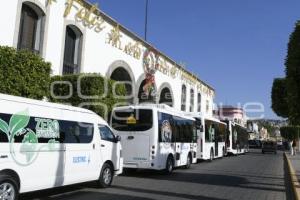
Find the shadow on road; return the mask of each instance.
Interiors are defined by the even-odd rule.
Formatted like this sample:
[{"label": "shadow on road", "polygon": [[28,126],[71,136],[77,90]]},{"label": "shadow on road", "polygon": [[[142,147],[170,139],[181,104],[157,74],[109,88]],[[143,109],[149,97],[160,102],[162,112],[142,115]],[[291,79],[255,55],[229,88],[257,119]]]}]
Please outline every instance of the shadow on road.
[{"label": "shadow on road", "polygon": [[177,197],[194,200],[224,200],[226,199],[214,198],[204,196],[194,195],[178,193],[162,191],[153,190],[145,189],[136,188],[120,186],[115,186],[115,188],[122,190],[124,190],[134,192],[153,194],[164,195],[170,197]]},{"label": "shadow on road", "polygon": [[[20,200],[30,200],[34,199],[47,200],[62,200],[66,199],[79,200],[89,199],[87,200],[97,200],[101,199],[106,200],[155,200],[150,198],[133,196],[129,195],[118,195],[117,192],[108,192],[104,189],[100,189],[97,191],[81,191],[85,188],[93,189],[97,189],[96,185],[92,182],[90,183],[80,184],[72,186],[63,187],[46,190],[35,192],[28,193],[21,195]],[[136,188],[121,186],[113,186],[112,189],[127,191],[135,193],[145,193],[149,195],[153,194],[160,195],[164,195],[170,197],[177,197],[194,200],[225,200],[227,199],[213,198],[205,196],[185,194],[163,191],[152,190]]]},{"label": "shadow on road", "polygon": [[[247,189],[262,190],[266,191],[285,192],[285,190],[277,187],[285,187],[279,184],[263,183],[260,182],[256,183],[247,181],[249,180],[242,176],[225,175],[215,174],[208,174],[181,172],[175,172],[170,176],[163,175],[160,173],[153,171],[139,171],[137,172],[133,172],[126,175],[131,177],[140,178],[144,178],[170,181],[181,182],[194,183],[211,185],[218,186],[235,187]],[[264,185],[262,186],[255,186],[257,185]]]},{"label": "shadow on road", "polygon": [[101,199],[106,200],[154,200],[149,198],[131,196],[127,195],[122,195],[105,193],[97,192],[83,191],[79,191],[73,190],[75,191],[67,193],[65,192],[58,194],[59,196],[47,196],[39,197],[39,194],[35,193],[30,194],[32,195],[31,198],[28,195],[25,197],[20,198],[20,200],[27,199],[34,199],[53,200],[62,200],[66,199],[79,200],[97,200]]}]

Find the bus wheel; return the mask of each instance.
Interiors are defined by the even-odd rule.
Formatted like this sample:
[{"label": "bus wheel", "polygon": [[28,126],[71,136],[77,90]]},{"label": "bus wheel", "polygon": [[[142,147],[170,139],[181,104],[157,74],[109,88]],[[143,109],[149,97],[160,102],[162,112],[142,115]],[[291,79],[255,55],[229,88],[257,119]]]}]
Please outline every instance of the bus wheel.
[{"label": "bus wheel", "polygon": [[113,180],[113,173],[112,166],[110,164],[106,163],[105,162],[102,168],[100,177],[98,181],[100,187],[102,188],[106,188],[110,186]]},{"label": "bus wheel", "polygon": [[212,162],[214,158],[213,148],[212,150],[211,148],[210,157],[209,161]]},{"label": "bus wheel", "polygon": [[171,174],[173,172],[174,166],[174,162],[172,157],[170,155],[167,160],[166,165],[165,174]]},{"label": "bus wheel", "polygon": [[192,160],[190,153],[187,157],[187,163],[185,167],[187,169],[189,169],[191,167],[192,161]]},{"label": "bus wheel", "polygon": [[0,191],[1,191],[0,195],[0,199],[3,200],[17,200],[19,195],[19,191],[17,182],[11,177],[6,175],[0,175]]}]

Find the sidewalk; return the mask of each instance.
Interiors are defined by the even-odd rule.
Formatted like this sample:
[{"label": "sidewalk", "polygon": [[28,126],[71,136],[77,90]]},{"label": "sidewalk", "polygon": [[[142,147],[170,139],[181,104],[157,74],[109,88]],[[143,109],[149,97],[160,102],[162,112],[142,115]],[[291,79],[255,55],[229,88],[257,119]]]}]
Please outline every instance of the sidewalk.
[{"label": "sidewalk", "polygon": [[295,174],[299,182],[300,178],[300,152],[297,152],[297,155],[293,156],[290,155],[290,152],[286,152],[287,156],[291,163],[295,171]]},{"label": "sidewalk", "polygon": [[297,155],[292,156],[291,157],[290,152],[285,152],[285,153],[287,160],[288,170],[292,187],[294,195],[296,200],[300,200],[300,186],[299,182],[300,178],[300,153],[298,152],[297,151]]}]

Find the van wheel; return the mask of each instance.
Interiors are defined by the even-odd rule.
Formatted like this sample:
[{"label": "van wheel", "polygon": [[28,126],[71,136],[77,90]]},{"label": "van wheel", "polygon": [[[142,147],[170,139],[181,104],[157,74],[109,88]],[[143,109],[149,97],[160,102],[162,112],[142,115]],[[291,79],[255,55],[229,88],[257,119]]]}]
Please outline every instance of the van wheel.
[{"label": "van wheel", "polygon": [[191,167],[192,161],[192,160],[190,153],[187,157],[187,163],[185,167],[185,169],[189,169]]},{"label": "van wheel", "polygon": [[214,154],[213,149],[211,149],[210,156],[210,157],[209,161],[212,162],[214,158]]},{"label": "van wheel", "polygon": [[15,181],[12,177],[4,175],[0,175],[0,191],[1,191],[0,195],[0,199],[3,200],[17,200],[19,195],[19,190],[18,186],[17,181]]},{"label": "van wheel", "polygon": [[99,186],[102,188],[107,188],[107,187],[111,186],[111,184],[113,180],[113,173],[112,166],[107,163],[105,163],[102,168],[99,180],[98,181]]},{"label": "van wheel", "polygon": [[170,155],[167,160],[166,165],[165,174],[171,174],[173,172],[174,166],[174,162],[172,157]]}]

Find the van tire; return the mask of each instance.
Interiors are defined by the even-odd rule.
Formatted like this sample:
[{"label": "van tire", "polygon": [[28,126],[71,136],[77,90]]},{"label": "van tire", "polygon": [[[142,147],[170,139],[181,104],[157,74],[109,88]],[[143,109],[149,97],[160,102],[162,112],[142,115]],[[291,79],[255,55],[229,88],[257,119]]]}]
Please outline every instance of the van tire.
[{"label": "van tire", "polygon": [[187,169],[191,168],[192,162],[192,158],[191,154],[188,154],[187,159],[187,163],[185,167],[185,169]]},{"label": "van tire", "polygon": [[106,188],[111,186],[113,179],[114,174],[113,173],[113,169],[111,165],[107,163],[104,163],[103,167],[102,168],[100,176],[98,182],[99,187],[102,188]]},{"label": "van tire", "polygon": [[12,200],[18,200],[19,194],[19,189],[18,185],[19,185],[17,181],[13,178],[11,176],[5,175],[1,175],[0,173],[0,189],[5,186],[6,187],[10,187],[11,192],[8,192],[7,195],[13,195],[13,196]]},{"label": "van tire", "polygon": [[166,167],[164,171],[165,174],[168,175],[172,173],[174,169],[174,160],[172,156],[168,156],[166,163]]}]

